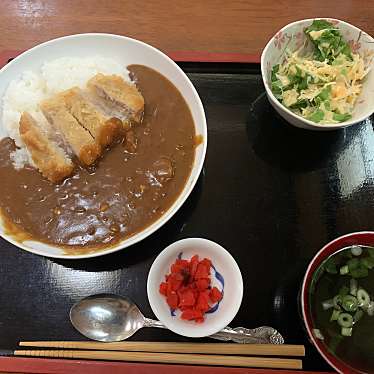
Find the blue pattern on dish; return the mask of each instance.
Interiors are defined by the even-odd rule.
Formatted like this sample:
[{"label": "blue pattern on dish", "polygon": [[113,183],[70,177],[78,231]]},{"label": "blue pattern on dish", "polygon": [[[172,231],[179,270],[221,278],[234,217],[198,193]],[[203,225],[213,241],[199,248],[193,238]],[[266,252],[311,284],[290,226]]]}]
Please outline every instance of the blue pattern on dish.
[{"label": "blue pattern on dish", "polygon": [[223,276],[219,273],[213,265],[212,263],[212,267],[215,273],[215,278],[221,283],[222,287],[222,292],[224,288],[224,280]]},{"label": "blue pattern on dish", "polygon": [[[219,281],[217,282],[221,283],[222,289],[220,290],[223,296],[224,292],[224,278],[216,269],[212,263],[212,267],[214,271],[214,277]],[[209,309],[206,313],[207,314],[211,314],[217,311],[219,307],[220,303],[222,299],[219,301]]]}]

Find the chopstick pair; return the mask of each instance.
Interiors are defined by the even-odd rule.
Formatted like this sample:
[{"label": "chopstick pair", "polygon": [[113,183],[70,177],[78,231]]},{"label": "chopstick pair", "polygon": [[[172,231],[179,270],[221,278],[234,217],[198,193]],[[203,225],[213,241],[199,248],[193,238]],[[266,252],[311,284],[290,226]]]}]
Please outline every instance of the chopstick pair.
[{"label": "chopstick pair", "polygon": [[200,343],[178,342],[155,342],[129,341],[105,343],[88,341],[20,341],[19,346],[52,348],[71,349],[128,351],[147,352],[182,353],[217,354],[230,355],[252,355],[281,356],[305,356],[305,349],[303,345],[291,345],[283,344],[279,345],[271,344],[243,344],[221,343]]},{"label": "chopstick pair", "polygon": [[[93,359],[135,362],[146,362],[176,364],[189,364],[213,366],[230,366],[287,369],[302,369],[302,361],[298,359],[271,357],[249,357],[253,356],[305,356],[304,346],[296,345],[244,344],[210,343],[177,343],[155,342],[126,342],[110,343],[88,342],[58,341],[36,341],[34,342],[19,342],[20,346],[38,347],[61,348],[70,350],[17,350],[12,353],[17,356]],[[71,350],[73,349],[86,349],[84,350]]]}]

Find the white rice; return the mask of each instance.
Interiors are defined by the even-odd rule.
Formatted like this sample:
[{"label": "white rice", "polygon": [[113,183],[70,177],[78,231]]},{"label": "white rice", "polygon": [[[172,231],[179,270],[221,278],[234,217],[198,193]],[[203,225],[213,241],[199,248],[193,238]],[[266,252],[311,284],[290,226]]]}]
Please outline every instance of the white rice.
[{"label": "white rice", "polygon": [[6,136],[12,137],[19,148],[11,155],[15,168],[21,168],[28,163],[33,165],[31,158],[20,138],[19,131],[19,120],[22,112],[27,111],[37,119],[42,115],[38,107],[40,101],[48,98],[54,94],[70,88],[76,86],[83,88],[88,80],[98,73],[118,75],[129,81],[129,75],[126,67],[113,59],[96,56],[87,58],[65,57],[44,63],[41,67],[40,71],[25,71],[19,78],[12,81],[6,91],[2,100],[2,124],[4,128]]},{"label": "white rice", "polygon": [[19,120],[23,111],[38,111],[38,103],[46,97],[45,82],[39,74],[29,71],[23,73],[21,77],[12,81],[7,89],[3,98],[3,114],[2,123],[8,136],[15,140],[17,146],[21,147],[23,145],[19,133]]}]

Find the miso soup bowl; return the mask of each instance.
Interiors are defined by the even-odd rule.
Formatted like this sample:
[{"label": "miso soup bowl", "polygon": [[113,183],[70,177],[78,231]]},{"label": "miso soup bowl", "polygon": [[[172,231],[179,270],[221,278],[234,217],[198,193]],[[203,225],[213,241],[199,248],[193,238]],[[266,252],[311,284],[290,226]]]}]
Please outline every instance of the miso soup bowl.
[{"label": "miso soup bowl", "polygon": [[[313,280],[317,270],[326,259],[340,250],[351,245],[365,245],[374,246],[374,232],[368,231],[347,234],[336,239],[325,245],[315,256],[311,261],[308,267],[303,280],[301,292],[301,309],[303,321],[310,340],[324,359],[339,373],[364,373],[357,368],[351,366],[351,364],[339,358],[332,353],[324,342],[316,337],[313,330],[318,327],[313,325],[313,321],[311,311],[314,301],[310,296],[310,291],[312,280]],[[374,366],[372,372],[374,372]]]},{"label": "miso soup bowl", "polygon": [[[195,158],[190,175],[182,191],[169,209],[156,221],[141,231],[113,245],[109,245],[99,250],[88,253],[75,255],[64,251],[61,247],[51,245],[32,240],[22,240],[9,234],[0,218],[0,236],[21,249],[40,255],[57,258],[70,259],[88,258],[111,253],[128,247],[146,238],[164,225],[180,208],[192,192],[202,169],[207,147],[207,130],[206,119],[203,106],[198,93],[189,79],[179,66],[166,55],[159,50],[143,42],[123,36],[110,34],[95,33],[71,35],[48,41],[32,48],[15,58],[0,70],[0,101],[12,79],[18,79],[25,70],[39,70],[44,62],[63,57],[78,57],[101,56],[109,57],[126,66],[133,64],[140,64],[151,68],[162,74],[175,85],[184,98],[190,109],[194,122],[196,135],[201,135],[202,141],[196,148]],[[0,122],[0,139],[7,135]],[[0,118],[2,118],[2,108],[0,104]],[[36,221],[40,217],[35,217]]]}]

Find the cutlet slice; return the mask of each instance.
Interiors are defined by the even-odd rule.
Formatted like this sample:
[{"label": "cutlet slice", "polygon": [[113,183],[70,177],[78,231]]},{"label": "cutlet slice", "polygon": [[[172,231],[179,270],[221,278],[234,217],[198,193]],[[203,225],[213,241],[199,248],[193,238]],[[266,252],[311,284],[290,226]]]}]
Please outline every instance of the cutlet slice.
[{"label": "cutlet slice", "polygon": [[93,164],[100,155],[101,153],[101,148],[99,144],[97,144],[91,134],[80,125],[74,117],[70,114],[65,105],[63,96],[57,95],[52,98],[44,101],[40,103],[40,107],[44,115],[69,146],[82,164],[87,166]]},{"label": "cutlet slice", "polygon": [[34,163],[43,176],[52,182],[56,184],[72,173],[74,166],[71,160],[61,147],[60,147],[53,141],[49,139],[45,131],[44,132],[35,119],[29,114],[29,113],[23,112],[19,122],[19,131],[21,138],[30,154]]},{"label": "cutlet slice", "polygon": [[104,75],[100,73],[89,80],[87,84],[88,90],[93,94],[106,101],[114,110],[118,110],[124,117],[139,123],[142,119],[144,108],[144,99],[143,97],[134,84],[126,82],[122,77],[115,75]]},{"label": "cutlet slice", "polygon": [[65,101],[66,107],[73,116],[94,138],[100,146],[105,147],[111,144],[116,137],[120,134],[122,127],[122,120],[115,118],[110,118],[105,116],[96,109],[84,96],[82,92],[77,86],[61,93]]}]

